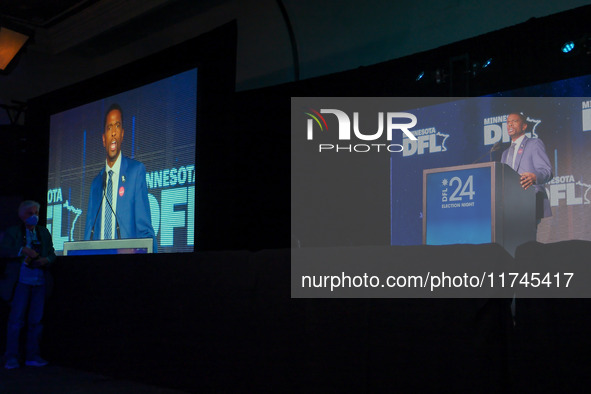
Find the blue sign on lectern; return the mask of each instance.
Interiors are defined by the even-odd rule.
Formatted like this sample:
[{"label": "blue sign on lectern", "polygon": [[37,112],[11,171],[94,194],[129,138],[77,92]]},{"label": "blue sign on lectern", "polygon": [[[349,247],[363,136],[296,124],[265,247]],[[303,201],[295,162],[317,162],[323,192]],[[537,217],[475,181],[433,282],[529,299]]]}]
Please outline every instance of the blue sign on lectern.
[{"label": "blue sign on lectern", "polygon": [[520,175],[504,163],[492,162],[423,170],[423,243],[431,245],[497,243],[502,245],[512,256],[519,245],[536,239],[536,201],[534,188],[522,189],[520,181]]},{"label": "blue sign on lectern", "polygon": [[490,243],[492,239],[491,172],[490,167],[482,167],[430,173],[426,174],[426,244],[433,245]]}]

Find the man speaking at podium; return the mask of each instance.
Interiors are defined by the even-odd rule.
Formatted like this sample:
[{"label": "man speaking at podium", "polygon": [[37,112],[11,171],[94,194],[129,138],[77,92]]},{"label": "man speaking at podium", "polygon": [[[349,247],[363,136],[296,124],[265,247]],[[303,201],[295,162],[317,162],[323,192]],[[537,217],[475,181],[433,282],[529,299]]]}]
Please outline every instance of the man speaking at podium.
[{"label": "man speaking at podium", "polygon": [[539,138],[528,138],[525,134],[528,125],[525,117],[522,113],[512,112],[507,116],[507,130],[512,142],[511,146],[503,152],[501,162],[508,165],[521,175],[520,181],[523,188],[527,189],[532,185],[536,192],[536,218],[538,225],[542,218],[551,216],[552,214],[550,205],[546,191],[543,185],[552,179],[553,175],[551,165],[548,157],[546,153],[544,144]]},{"label": "man speaking at podium", "polygon": [[151,219],[146,180],[146,170],[143,164],[135,160],[122,156],[121,149],[124,135],[123,120],[123,112],[119,104],[113,104],[108,109],[105,116],[104,129],[102,141],[106,151],[106,161],[105,166],[94,179],[91,186],[85,228],[85,240],[96,240],[136,238],[154,238],[154,252],[156,252],[156,245],[155,234],[151,223]]}]

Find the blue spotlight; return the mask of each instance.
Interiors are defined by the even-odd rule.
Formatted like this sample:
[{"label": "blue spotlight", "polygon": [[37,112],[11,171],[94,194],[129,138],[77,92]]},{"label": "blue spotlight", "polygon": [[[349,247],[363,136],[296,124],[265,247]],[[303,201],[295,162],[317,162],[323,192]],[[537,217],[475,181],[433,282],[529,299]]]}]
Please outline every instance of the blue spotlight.
[{"label": "blue spotlight", "polygon": [[483,69],[487,68],[492,62],[492,60],[494,59],[490,58],[486,60],[482,66]]},{"label": "blue spotlight", "polygon": [[566,42],[561,48],[561,51],[564,53],[568,53],[572,51],[574,49],[575,45],[573,41],[568,41],[570,42]]},{"label": "blue spotlight", "polygon": [[416,81],[419,81],[424,77],[425,73],[423,70],[416,78]]}]

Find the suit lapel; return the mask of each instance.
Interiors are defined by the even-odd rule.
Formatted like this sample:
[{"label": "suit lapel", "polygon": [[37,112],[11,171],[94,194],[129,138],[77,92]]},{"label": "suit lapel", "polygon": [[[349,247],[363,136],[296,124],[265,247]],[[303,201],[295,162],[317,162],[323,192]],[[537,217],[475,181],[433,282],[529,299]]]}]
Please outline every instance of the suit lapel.
[{"label": "suit lapel", "polygon": [[505,149],[502,154],[501,161],[504,164],[506,164],[510,166],[507,159],[508,159],[508,149]]},{"label": "suit lapel", "polygon": [[515,171],[519,170],[520,162],[521,161],[524,151],[525,147],[529,139],[526,135],[517,149],[515,163]]},{"label": "suit lapel", "polygon": [[[124,196],[126,187],[128,162],[126,158],[122,154],[121,161],[120,172],[119,177],[119,181],[118,185],[119,189],[117,192],[117,201],[119,207],[119,203]],[[123,196],[118,192],[122,190],[123,188]]]}]

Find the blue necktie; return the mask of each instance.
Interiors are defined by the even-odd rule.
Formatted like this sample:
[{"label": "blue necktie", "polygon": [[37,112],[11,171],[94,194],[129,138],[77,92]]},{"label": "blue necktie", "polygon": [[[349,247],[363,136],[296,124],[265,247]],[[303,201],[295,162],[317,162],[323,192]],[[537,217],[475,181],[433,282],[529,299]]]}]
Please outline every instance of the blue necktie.
[{"label": "blue necktie", "polygon": [[510,147],[510,149],[508,153],[506,165],[507,163],[513,170],[513,160],[515,148],[516,143],[512,143]]},{"label": "blue necktie", "polygon": [[112,179],[113,171],[109,169],[108,175],[109,173],[109,180],[108,178],[106,197],[108,202],[105,206],[105,216],[104,235],[104,239],[112,239],[112,208],[111,210],[112,202],[112,194],[113,186]]}]

